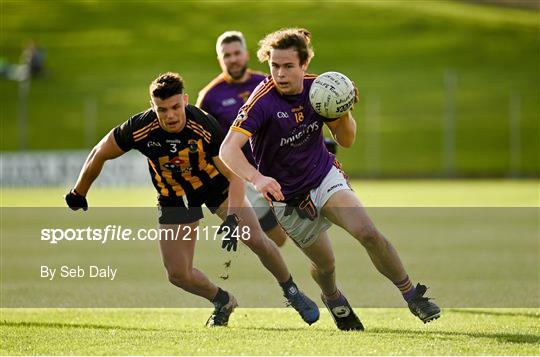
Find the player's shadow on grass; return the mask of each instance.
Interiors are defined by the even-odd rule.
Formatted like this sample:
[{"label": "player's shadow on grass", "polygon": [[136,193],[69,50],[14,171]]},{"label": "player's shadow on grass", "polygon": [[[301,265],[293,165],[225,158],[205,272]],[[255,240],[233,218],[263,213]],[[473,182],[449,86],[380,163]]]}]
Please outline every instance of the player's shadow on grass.
[{"label": "player's shadow on grass", "polygon": [[518,316],[523,317],[540,318],[540,313],[528,312],[523,312],[501,311],[502,312],[496,311],[485,310],[469,309],[449,308],[444,310],[446,311],[454,313],[466,314],[479,315],[502,316]]},{"label": "player's shadow on grass", "polygon": [[[157,328],[145,328],[124,326],[112,325],[86,324],[68,323],[42,322],[17,322],[1,321],[0,326],[13,327],[30,327],[53,328],[74,328],[87,329],[110,330],[132,331],[147,332],[161,332],[184,333],[199,333],[198,331],[192,330],[169,329]],[[289,327],[285,328],[279,327],[252,327],[234,326],[235,329],[255,330],[273,332],[291,332],[306,331],[306,327]]]},{"label": "player's shadow on grass", "polygon": [[263,327],[243,326],[234,326],[235,329],[244,330],[255,330],[259,331],[278,332],[296,332],[301,331],[305,332],[310,330],[306,330],[309,326],[301,327],[267,327],[261,326]]},{"label": "player's shadow on grass", "polygon": [[113,330],[136,331],[159,332],[168,331],[172,332],[176,332],[178,330],[166,330],[159,328],[146,328],[134,327],[111,325],[87,324],[66,323],[44,322],[17,322],[1,321],[0,326],[17,327],[31,327],[54,328],[73,328],[92,329]]},{"label": "player's shadow on grass", "polygon": [[507,333],[495,333],[473,332],[443,331],[425,331],[401,329],[374,328],[367,331],[370,333],[376,333],[395,334],[401,337],[406,336],[417,338],[421,335],[427,337],[432,336],[446,336],[454,338],[460,336],[467,337],[496,339],[502,342],[524,344],[531,344],[538,345],[540,342],[540,335],[517,334]]}]

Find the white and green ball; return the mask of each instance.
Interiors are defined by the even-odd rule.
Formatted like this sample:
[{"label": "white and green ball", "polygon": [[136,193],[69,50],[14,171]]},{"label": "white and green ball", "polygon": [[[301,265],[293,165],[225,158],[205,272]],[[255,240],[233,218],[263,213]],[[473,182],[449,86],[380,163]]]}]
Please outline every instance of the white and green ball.
[{"label": "white and green ball", "polygon": [[354,103],[355,95],[354,86],[350,79],[342,73],[336,72],[325,72],[317,77],[312,84],[309,94],[310,103],[317,113],[326,118],[332,119],[340,117],[350,110]]}]

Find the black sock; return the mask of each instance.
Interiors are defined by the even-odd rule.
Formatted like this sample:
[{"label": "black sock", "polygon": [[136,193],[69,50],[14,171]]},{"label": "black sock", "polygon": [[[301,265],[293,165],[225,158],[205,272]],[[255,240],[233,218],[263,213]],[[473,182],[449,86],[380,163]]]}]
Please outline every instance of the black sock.
[{"label": "black sock", "polygon": [[[282,288],[285,293],[289,292],[294,294],[294,290],[295,292],[297,290],[296,285],[293,280],[292,275],[291,275],[289,279],[286,281],[282,283],[280,282],[279,284]],[[294,287],[294,288],[292,291],[291,288]]]},{"label": "black sock", "polygon": [[229,296],[227,292],[218,287],[218,291],[216,295],[211,301],[215,306],[220,305],[218,306],[223,306],[227,304],[229,301]]}]

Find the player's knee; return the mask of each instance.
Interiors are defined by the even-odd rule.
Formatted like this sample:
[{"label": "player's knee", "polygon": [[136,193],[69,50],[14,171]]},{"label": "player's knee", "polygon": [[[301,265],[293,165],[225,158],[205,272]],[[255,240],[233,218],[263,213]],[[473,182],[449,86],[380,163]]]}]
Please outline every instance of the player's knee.
[{"label": "player's knee", "polygon": [[250,233],[249,239],[243,240],[243,243],[254,253],[259,256],[266,256],[271,248],[267,241],[264,237],[264,233],[259,229],[255,229]]},{"label": "player's knee", "polygon": [[333,257],[329,258],[323,262],[319,262],[319,264],[313,264],[312,267],[312,273],[313,273],[320,276],[328,276],[334,274],[335,270],[335,258],[332,256]]},{"label": "player's knee", "polygon": [[170,268],[172,269],[167,269],[167,273],[169,282],[176,286],[183,288],[184,288],[188,287],[192,285],[192,273],[185,270],[177,269]]},{"label": "player's knee", "polygon": [[354,228],[351,232],[354,237],[367,249],[377,246],[382,243],[384,239],[377,229],[372,225],[363,225]]}]

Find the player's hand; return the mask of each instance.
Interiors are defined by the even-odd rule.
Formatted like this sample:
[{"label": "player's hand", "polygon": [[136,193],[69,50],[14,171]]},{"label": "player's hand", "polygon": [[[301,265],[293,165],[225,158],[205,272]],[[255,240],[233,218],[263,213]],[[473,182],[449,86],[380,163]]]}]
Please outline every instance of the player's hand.
[{"label": "player's hand", "polygon": [[326,147],[329,152],[335,155],[337,154],[337,143],[333,140],[329,138],[324,138],[324,143]]},{"label": "player's hand", "polygon": [[220,226],[217,232],[219,234],[226,232],[222,239],[222,248],[228,251],[237,251],[238,238],[236,234],[234,234],[240,220],[236,214],[229,214]]},{"label": "player's hand", "polygon": [[253,179],[252,183],[255,187],[269,202],[274,200],[279,201],[283,201],[285,198],[281,191],[281,186],[276,180],[271,177],[265,176],[260,174]]},{"label": "player's hand", "polygon": [[66,193],[65,200],[66,202],[69,207],[70,208],[75,211],[81,209],[81,208],[85,211],[89,210],[88,209],[88,204],[86,198],[78,193],[75,189],[72,189],[67,195]]}]

